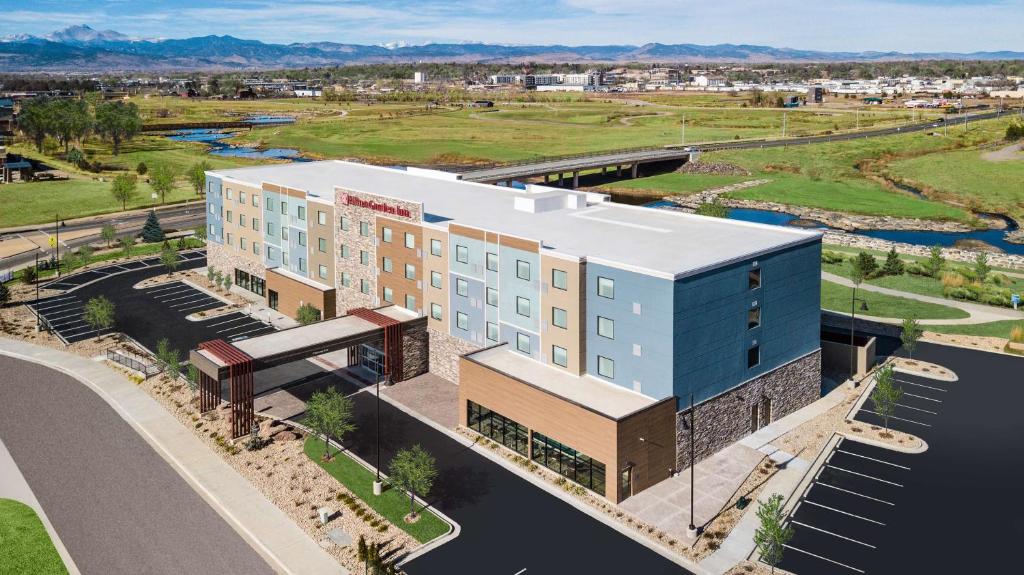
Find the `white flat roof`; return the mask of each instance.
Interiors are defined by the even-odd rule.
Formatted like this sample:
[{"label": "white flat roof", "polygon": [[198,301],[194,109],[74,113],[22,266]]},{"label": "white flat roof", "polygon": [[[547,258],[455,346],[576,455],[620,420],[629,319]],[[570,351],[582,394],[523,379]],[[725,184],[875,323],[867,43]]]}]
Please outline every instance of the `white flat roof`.
[{"label": "white flat roof", "polygon": [[467,356],[471,361],[475,361],[496,371],[506,374],[559,397],[614,419],[618,419],[655,404],[658,400],[589,375],[577,376],[534,360],[518,352],[510,350],[507,344],[485,349]]},{"label": "white flat roof", "polygon": [[307,325],[288,329],[248,339],[231,342],[233,346],[246,353],[255,359],[263,358],[280,353],[325,343],[366,332],[380,328],[373,323],[356,316],[347,315]]},{"label": "white flat roof", "polygon": [[607,263],[642,273],[675,279],[794,245],[815,241],[821,237],[821,232],[701,216],[676,211],[653,209],[607,202],[590,204],[579,208],[560,207],[532,212],[514,209],[515,199],[537,199],[539,191],[552,190],[565,193],[562,189],[534,186],[532,192],[505,187],[460,181],[391,168],[329,160],[317,162],[301,162],[211,171],[212,175],[254,186],[270,183],[304,191],[319,198],[334,198],[335,187],[423,204],[426,224],[441,227],[454,223],[540,241],[547,250],[599,263]]}]

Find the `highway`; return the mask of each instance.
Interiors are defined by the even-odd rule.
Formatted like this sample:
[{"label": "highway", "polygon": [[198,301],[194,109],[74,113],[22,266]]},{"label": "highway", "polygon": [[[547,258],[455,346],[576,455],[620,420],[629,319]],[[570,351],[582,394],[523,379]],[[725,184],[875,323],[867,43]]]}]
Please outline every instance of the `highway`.
[{"label": "highway", "polygon": [[950,127],[961,126],[966,122],[996,118],[1005,112],[992,111],[963,117],[956,115],[945,116],[942,121],[935,120],[901,126],[852,132],[768,140],[747,140],[700,144],[689,146],[675,146],[621,150],[535,160],[461,172],[462,180],[478,182],[501,182],[510,180],[591,169],[685,159],[692,153],[734,149],[754,149],[815,144],[887,136],[942,128],[944,123]]}]

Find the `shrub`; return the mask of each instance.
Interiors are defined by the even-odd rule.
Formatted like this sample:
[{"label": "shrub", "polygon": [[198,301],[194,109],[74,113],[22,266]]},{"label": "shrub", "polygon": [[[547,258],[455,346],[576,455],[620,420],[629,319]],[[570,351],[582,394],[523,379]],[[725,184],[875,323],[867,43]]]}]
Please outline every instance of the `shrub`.
[{"label": "shrub", "polygon": [[136,168],[136,173],[140,176],[145,175],[148,171],[148,166],[143,162],[139,162]]},{"label": "shrub", "polygon": [[823,263],[830,264],[840,264],[845,261],[845,257],[843,254],[827,250],[822,252],[821,258]]},{"label": "shrub", "polygon": [[1003,286],[1012,283],[1009,277],[1004,274],[1000,273],[992,273],[985,281],[994,285],[999,286]]},{"label": "shrub", "polygon": [[1020,343],[1024,343],[1024,324],[1018,324],[1013,327],[1010,332],[1009,339],[1011,342]]},{"label": "shrub", "polygon": [[905,266],[905,272],[909,274],[923,276],[930,276],[930,271],[919,263],[915,262],[911,262]]},{"label": "shrub", "polygon": [[941,281],[942,281],[943,288],[958,288],[966,284],[967,282],[966,278],[958,273],[953,271],[948,271],[943,273]]}]

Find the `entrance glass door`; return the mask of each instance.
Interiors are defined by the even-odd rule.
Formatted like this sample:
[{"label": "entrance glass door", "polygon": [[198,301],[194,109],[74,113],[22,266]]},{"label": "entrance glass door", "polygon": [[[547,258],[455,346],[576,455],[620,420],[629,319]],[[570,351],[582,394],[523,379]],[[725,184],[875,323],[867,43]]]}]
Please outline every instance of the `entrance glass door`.
[{"label": "entrance glass door", "polygon": [[268,304],[271,309],[277,310],[279,301],[278,298],[278,293],[274,290],[268,290]]},{"label": "entrance glass door", "polygon": [[364,344],[359,346],[359,365],[375,375],[383,375],[385,367],[385,359],[382,351],[368,344]]},{"label": "entrance glass door", "polygon": [[632,495],[631,481],[632,469],[632,465],[624,469],[621,474],[621,498],[624,499]]}]

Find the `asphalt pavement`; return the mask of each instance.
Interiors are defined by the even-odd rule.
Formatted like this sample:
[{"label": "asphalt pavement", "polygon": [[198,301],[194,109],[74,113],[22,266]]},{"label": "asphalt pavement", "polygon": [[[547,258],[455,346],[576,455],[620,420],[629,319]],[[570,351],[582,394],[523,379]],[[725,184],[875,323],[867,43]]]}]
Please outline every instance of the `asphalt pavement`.
[{"label": "asphalt pavement", "polygon": [[218,574],[229,573],[261,574],[273,572],[263,559],[106,403],[84,385],[66,375],[32,363],[0,356],[0,435],[82,574]]}]

